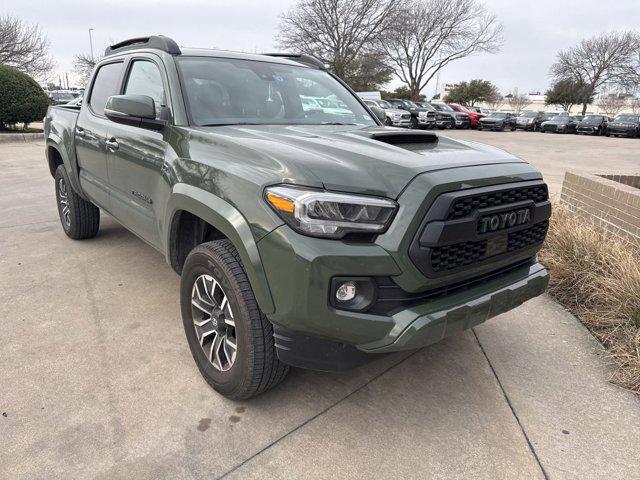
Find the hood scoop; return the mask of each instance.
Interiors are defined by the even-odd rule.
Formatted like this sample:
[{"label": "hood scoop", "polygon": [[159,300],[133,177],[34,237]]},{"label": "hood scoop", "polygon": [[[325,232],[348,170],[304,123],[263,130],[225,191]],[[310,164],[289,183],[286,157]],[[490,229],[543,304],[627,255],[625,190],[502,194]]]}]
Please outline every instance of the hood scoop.
[{"label": "hood scoop", "polygon": [[374,132],[369,135],[371,139],[409,150],[414,151],[424,150],[428,148],[432,148],[436,146],[439,140],[437,135],[431,132],[409,131],[400,131],[396,132],[390,131],[383,131],[381,132]]}]

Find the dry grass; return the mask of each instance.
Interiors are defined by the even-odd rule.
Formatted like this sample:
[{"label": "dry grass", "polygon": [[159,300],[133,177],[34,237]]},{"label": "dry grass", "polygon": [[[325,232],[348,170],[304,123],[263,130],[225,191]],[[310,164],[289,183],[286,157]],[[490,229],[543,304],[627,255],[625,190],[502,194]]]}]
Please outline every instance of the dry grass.
[{"label": "dry grass", "polygon": [[569,214],[566,207],[556,205],[546,243],[540,254],[541,261],[551,272],[549,291],[558,301],[577,316],[601,342],[608,351],[618,367],[610,380],[640,395],[640,247],[630,244],[583,219]]}]

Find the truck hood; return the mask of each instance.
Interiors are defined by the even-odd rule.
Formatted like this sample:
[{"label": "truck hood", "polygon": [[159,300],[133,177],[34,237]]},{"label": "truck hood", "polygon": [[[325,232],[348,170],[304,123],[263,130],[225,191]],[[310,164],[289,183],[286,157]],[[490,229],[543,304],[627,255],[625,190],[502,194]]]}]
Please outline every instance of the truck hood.
[{"label": "truck hood", "polygon": [[333,126],[323,125],[301,126],[261,125],[247,126],[188,127],[192,153],[198,150],[200,157],[225,155],[231,161],[241,163],[265,184],[282,182],[312,186],[321,186],[329,190],[377,195],[396,198],[413,178],[425,172],[474,165],[523,162],[518,158],[499,149],[482,144],[439,137],[432,133],[374,126]]}]

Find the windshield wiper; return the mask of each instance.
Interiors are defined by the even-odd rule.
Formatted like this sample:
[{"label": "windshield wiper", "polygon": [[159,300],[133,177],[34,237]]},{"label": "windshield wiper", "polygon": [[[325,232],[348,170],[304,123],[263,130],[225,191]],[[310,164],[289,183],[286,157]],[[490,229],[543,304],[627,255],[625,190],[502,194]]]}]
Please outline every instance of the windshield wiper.
[{"label": "windshield wiper", "polygon": [[351,123],[333,122],[321,122],[320,125],[358,125],[355,123]]}]

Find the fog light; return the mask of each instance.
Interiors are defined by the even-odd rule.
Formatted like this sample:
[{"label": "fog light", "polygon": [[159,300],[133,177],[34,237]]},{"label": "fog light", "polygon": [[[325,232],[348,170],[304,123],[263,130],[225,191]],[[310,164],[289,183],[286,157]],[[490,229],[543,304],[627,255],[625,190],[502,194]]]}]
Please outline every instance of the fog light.
[{"label": "fog light", "polygon": [[336,291],[336,298],[338,301],[345,302],[350,301],[354,299],[356,295],[356,286],[354,282],[349,281],[341,284]]}]

